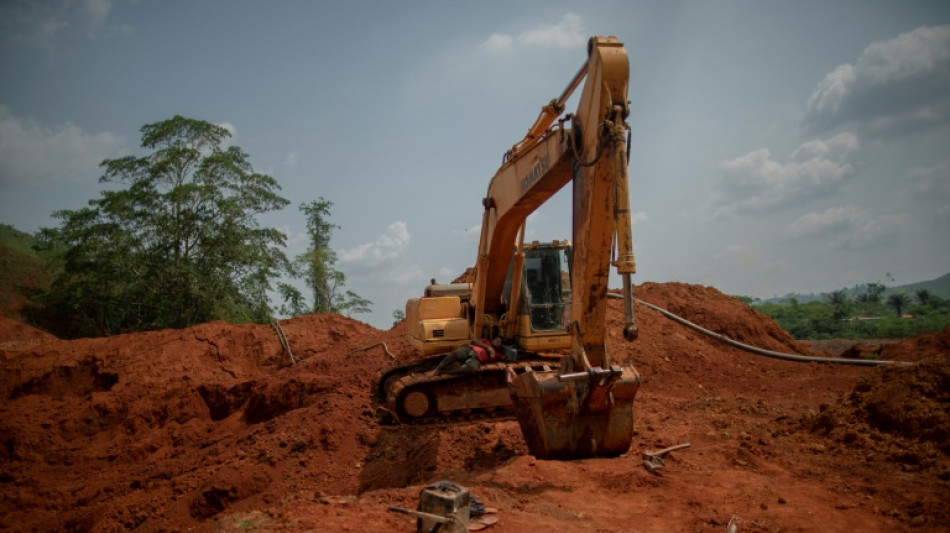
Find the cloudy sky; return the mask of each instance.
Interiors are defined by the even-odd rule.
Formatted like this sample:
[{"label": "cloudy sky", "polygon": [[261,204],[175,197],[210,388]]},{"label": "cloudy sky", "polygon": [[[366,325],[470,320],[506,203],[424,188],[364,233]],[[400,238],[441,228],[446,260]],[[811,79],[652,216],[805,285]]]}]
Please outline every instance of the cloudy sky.
[{"label": "cloudy sky", "polygon": [[[893,276],[899,284],[931,279],[950,271],[950,2],[574,1],[393,2],[80,0],[6,1],[0,10],[0,221],[29,232],[53,224],[52,211],[77,208],[99,194],[100,160],[138,152],[140,126],[180,114],[228,126],[256,169],[276,177],[293,206],[261,222],[288,232],[290,256],[303,250],[305,225],[296,205],[320,197],[333,201],[334,246],[349,289],[375,302],[373,314],[359,317],[380,328],[433,277],[446,282],[474,263],[482,198],[505,150],[522,137],[543,104],[558,96],[584,60],[588,35],[616,35],[625,45],[631,61],[631,202],[640,282],[672,280],[712,285],[728,293],[768,297],[792,291],[823,291]],[[569,199],[560,194],[530,218],[529,239],[569,238]]]}]

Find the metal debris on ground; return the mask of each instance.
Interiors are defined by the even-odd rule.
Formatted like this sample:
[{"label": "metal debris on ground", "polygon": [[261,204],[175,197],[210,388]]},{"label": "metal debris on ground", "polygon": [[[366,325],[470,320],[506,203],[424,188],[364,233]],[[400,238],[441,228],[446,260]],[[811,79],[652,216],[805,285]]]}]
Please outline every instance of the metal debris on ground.
[{"label": "metal debris on ground", "polygon": [[742,519],[736,515],[732,515],[726,527],[726,533],[737,533],[738,529],[738,524],[742,522]]},{"label": "metal debris on ground", "polygon": [[665,466],[665,462],[662,457],[672,451],[685,448],[690,447],[691,443],[685,443],[672,446],[656,451],[644,451],[642,454],[643,460],[643,465],[651,474],[660,475],[659,470]]},{"label": "metal debris on ground", "polygon": [[385,354],[392,360],[396,359],[395,355],[391,353],[387,346],[385,342],[380,342],[375,344],[349,352],[347,355],[353,354],[354,353],[366,351],[371,349],[377,346],[381,346]]},{"label": "metal debris on ground", "polygon": [[395,506],[387,507],[391,511],[411,515],[417,517],[417,532],[422,533],[461,533],[467,531],[480,531],[498,522],[498,518],[487,514],[493,514],[498,510],[491,508],[487,508],[465,488],[450,481],[439,481],[421,489],[418,510]]}]

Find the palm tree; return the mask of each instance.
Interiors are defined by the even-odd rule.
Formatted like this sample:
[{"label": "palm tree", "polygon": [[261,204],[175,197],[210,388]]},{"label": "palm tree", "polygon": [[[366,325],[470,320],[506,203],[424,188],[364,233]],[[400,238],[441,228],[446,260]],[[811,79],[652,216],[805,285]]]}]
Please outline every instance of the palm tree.
[{"label": "palm tree", "polygon": [[893,293],[887,299],[887,305],[891,307],[895,310],[897,316],[901,317],[903,313],[902,312],[904,308],[910,305],[910,298],[902,293]]},{"label": "palm tree", "polygon": [[860,304],[861,312],[867,315],[872,314],[877,314],[876,309],[881,303],[882,295],[886,289],[883,283],[876,282],[870,282],[865,284],[864,288],[864,292],[857,296],[856,301]]},{"label": "palm tree", "polygon": [[846,318],[848,315],[848,307],[850,304],[850,298],[844,289],[833,292],[827,295],[826,299],[833,308],[833,316],[835,320],[840,320]]},{"label": "palm tree", "polygon": [[915,293],[916,298],[919,303],[923,306],[930,306],[934,303],[934,299],[933,295],[929,290],[925,289],[918,289]]},{"label": "palm tree", "polygon": [[880,303],[882,294],[885,292],[886,288],[883,283],[875,282],[868,282],[865,287],[865,302],[876,304]]}]

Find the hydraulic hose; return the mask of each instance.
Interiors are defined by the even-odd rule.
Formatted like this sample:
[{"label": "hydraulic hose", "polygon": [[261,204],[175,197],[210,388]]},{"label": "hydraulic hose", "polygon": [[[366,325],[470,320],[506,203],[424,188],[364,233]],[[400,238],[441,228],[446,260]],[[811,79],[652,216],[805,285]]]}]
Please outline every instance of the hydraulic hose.
[{"label": "hydraulic hose", "polygon": [[[910,365],[910,362],[860,359],[847,359],[828,357],[817,357],[786,353],[763,349],[739,342],[728,337],[711,331],[644,300],[636,299],[637,302],[660,313],[665,317],[706,335],[737,348],[756,354],[788,361],[799,362],[809,362],[838,364],[858,366],[879,366],[895,364]],[[608,297],[620,299],[621,295],[613,293],[608,293]]]}]

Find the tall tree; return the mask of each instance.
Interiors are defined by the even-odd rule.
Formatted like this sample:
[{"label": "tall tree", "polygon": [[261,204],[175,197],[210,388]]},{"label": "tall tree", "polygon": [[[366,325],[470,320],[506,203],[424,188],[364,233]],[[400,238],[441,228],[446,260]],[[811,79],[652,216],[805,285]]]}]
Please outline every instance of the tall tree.
[{"label": "tall tree", "polygon": [[282,251],[286,237],[276,229],[260,227],[257,214],[281,209],[290,202],[278,194],[280,187],[271,176],[255,172],[241,148],[225,145],[231,134],[223,127],[199,120],[179,116],[143,126],[141,146],[150,153],[102,161],[104,173],[100,181],[115,186],[81,209],[53,213],[61,222],[58,228],[45,228],[39,233],[44,247],[63,250],[64,271],[44,300],[49,310],[53,305],[69,311],[70,333],[82,335],[185,326],[217,319],[239,322],[269,320],[271,312],[268,297],[270,281],[289,265]]},{"label": "tall tree", "polygon": [[[312,313],[342,313],[349,316],[355,313],[367,313],[371,311],[372,302],[349,290],[344,291],[345,277],[343,272],[336,270],[337,255],[330,247],[332,232],[339,227],[329,222],[331,212],[332,202],[321,197],[317,200],[300,204],[300,211],[305,215],[310,244],[306,251],[295,258],[293,272],[296,277],[303,278],[311,291],[313,299]],[[296,289],[287,284],[281,284],[280,289],[285,301],[292,305],[286,309],[291,310],[294,299],[299,302],[303,296]]]},{"label": "tall tree", "polygon": [[842,289],[829,293],[827,297],[828,303],[833,307],[833,318],[836,320],[841,320],[848,317],[849,313],[850,299],[846,291]]},{"label": "tall tree", "polygon": [[886,289],[884,284],[877,282],[870,282],[866,284],[865,290],[866,300],[868,303],[879,304],[882,296]]},{"label": "tall tree", "polygon": [[884,284],[877,282],[870,282],[865,285],[863,293],[859,294],[856,300],[859,303],[863,313],[868,314],[873,313],[878,306],[880,305],[882,296],[886,289]]},{"label": "tall tree", "polygon": [[333,268],[338,257],[329,245],[333,230],[340,228],[329,222],[331,203],[320,196],[319,200],[305,203],[300,206],[300,210],[306,217],[307,229],[310,239],[310,245],[306,252],[297,258],[297,264],[302,267],[306,281],[312,292],[313,300],[313,313],[332,313],[338,289],[344,284],[345,276]]},{"label": "tall tree", "polygon": [[911,302],[909,297],[902,293],[893,293],[887,299],[887,305],[894,309],[897,316],[899,317],[903,315],[903,309],[909,306]]},{"label": "tall tree", "polygon": [[929,290],[925,289],[918,289],[915,293],[916,298],[920,305],[925,306],[929,306],[933,304],[935,299],[933,295]]}]

